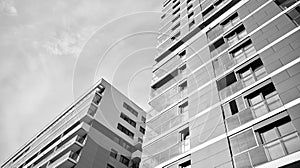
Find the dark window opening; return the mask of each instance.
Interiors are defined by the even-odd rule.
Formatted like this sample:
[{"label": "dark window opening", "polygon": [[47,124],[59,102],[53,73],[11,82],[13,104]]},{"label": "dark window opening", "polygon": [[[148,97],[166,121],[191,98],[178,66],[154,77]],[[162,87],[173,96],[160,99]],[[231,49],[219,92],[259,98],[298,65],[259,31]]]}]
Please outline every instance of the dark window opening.
[{"label": "dark window opening", "polygon": [[178,1],[172,8],[175,9],[178,5],[179,7],[180,2]]},{"label": "dark window opening", "polygon": [[140,126],[140,127],[139,131],[144,134],[145,134],[145,128],[144,128]]},{"label": "dark window opening", "polygon": [[172,24],[173,23],[178,19],[180,18],[180,14],[179,14],[172,20]]},{"label": "dark window opening", "polygon": [[131,119],[126,115],[123,113],[121,113],[120,117],[134,127],[136,127],[136,122]]},{"label": "dark window opening", "polygon": [[166,14],[163,14],[161,17],[161,19],[165,18]]},{"label": "dark window opening", "polygon": [[110,155],[111,157],[115,159],[117,158],[118,152],[116,150],[112,149],[111,148]]},{"label": "dark window opening", "polygon": [[237,81],[236,77],[233,71],[232,73],[231,73],[227,75],[221,79],[217,81],[217,86],[219,91],[229,86]]},{"label": "dark window opening", "polygon": [[123,107],[133,114],[137,117],[138,116],[138,112],[126,103],[124,101],[123,106]]},{"label": "dark window opening", "polygon": [[172,0],[169,0],[165,3],[164,3],[163,7],[167,6],[171,1]]},{"label": "dark window opening", "polygon": [[285,9],[291,6],[297,2],[299,0],[275,0],[275,3],[282,8]]},{"label": "dark window opening", "polygon": [[180,26],[180,22],[174,26],[171,30],[173,31],[179,27]]},{"label": "dark window opening", "polygon": [[209,46],[210,52],[211,52],[218,48],[224,44],[225,44],[225,42],[223,38],[221,38],[215,42],[211,45]]},{"label": "dark window opening", "polygon": [[107,168],[114,168],[112,165],[108,164],[107,163]]},{"label": "dark window opening", "polygon": [[127,135],[131,138],[133,139],[134,135],[134,134],[122,125],[120,124],[118,124],[117,128],[122,132]]},{"label": "dark window opening", "polygon": [[189,27],[191,27],[195,24],[195,20],[193,20],[189,23]]},{"label": "dark window opening", "polygon": [[232,115],[233,115],[237,113],[238,113],[238,108],[235,100],[234,100],[230,102],[229,101],[229,105]]},{"label": "dark window opening", "polygon": [[173,36],[171,38],[172,41],[177,40],[178,40],[179,35],[180,37],[180,32],[177,33]]},{"label": "dark window opening", "polygon": [[120,162],[127,166],[129,165],[129,161],[131,161],[126,157],[122,155],[120,157]]},{"label": "dark window opening", "polygon": [[300,6],[298,6],[296,7],[286,14],[292,19],[290,20],[293,20],[299,27],[300,23]]},{"label": "dark window opening", "polygon": [[188,161],[187,161],[183,163],[179,164],[179,168],[189,168],[187,167],[191,166],[191,160],[190,160]]},{"label": "dark window opening", "polygon": [[173,14],[173,15],[177,14],[180,10],[180,7],[174,11]]},{"label": "dark window opening", "polygon": [[194,6],[192,4],[188,6],[187,9],[188,11]]},{"label": "dark window opening", "polygon": [[214,9],[213,5],[212,5],[204,11],[202,13],[203,17],[209,13]]},{"label": "dark window opening", "polygon": [[186,50],[184,50],[178,54],[180,58],[184,58],[186,55]]},{"label": "dark window opening", "polygon": [[189,18],[194,15],[194,14],[193,10],[192,12],[188,14],[188,18]]}]

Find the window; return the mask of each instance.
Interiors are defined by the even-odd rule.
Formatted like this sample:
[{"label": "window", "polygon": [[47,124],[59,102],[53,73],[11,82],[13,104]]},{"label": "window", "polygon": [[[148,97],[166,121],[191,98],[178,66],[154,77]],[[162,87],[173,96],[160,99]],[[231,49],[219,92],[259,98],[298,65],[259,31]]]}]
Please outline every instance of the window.
[{"label": "window", "polygon": [[122,125],[120,124],[118,124],[117,128],[122,132],[127,135],[131,138],[133,139],[134,135],[134,134]]},{"label": "window", "polygon": [[237,72],[239,74],[240,78],[243,82],[245,86],[248,86],[252,84],[258,80],[261,79],[267,75],[265,68],[262,63],[261,59],[257,59],[254,61],[249,65],[248,65],[242,69]]},{"label": "window", "polygon": [[275,0],[275,3],[282,8],[285,9],[291,6],[297,2],[299,0]]},{"label": "window", "polygon": [[123,113],[121,113],[120,117],[126,121],[127,122],[134,127],[136,127],[136,122],[129,118],[128,116]]},{"label": "window", "polygon": [[248,101],[249,105],[257,118],[273,110],[278,108],[278,107],[282,106],[282,103],[276,90],[273,84],[271,83],[267,85],[251,94],[246,97]]},{"label": "window", "polygon": [[94,116],[97,110],[97,107],[95,105],[91,104],[89,108],[88,113],[89,114],[92,116]]},{"label": "window", "polygon": [[140,126],[140,127],[139,131],[144,134],[145,134],[145,128],[144,128]]},{"label": "window", "polygon": [[231,32],[227,35],[224,37],[226,38],[229,45],[230,46],[236,43],[241,39],[247,35],[247,33],[244,26],[242,25],[240,26],[233,31]]},{"label": "window", "polygon": [[129,161],[131,161],[126,157],[122,155],[120,157],[120,162],[127,166],[129,165]]},{"label": "window", "polygon": [[237,64],[241,62],[247,58],[248,57],[253,55],[256,51],[253,45],[251,40],[249,40],[239,46],[235,49],[230,52]]},{"label": "window", "polygon": [[102,95],[105,89],[105,87],[101,85],[99,85],[96,89],[96,93],[100,94],[101,95]]},{"label": "window", "polygon": [[230,146],[233,155],[233,159],[235,166],[235,167],[239,168],[244,167],[251,167],[251,162],[249,156],[250,156],[249,151],[255,147],[259,146],[258,145],[256,140],[255,135],[252,129],[249,129],[229,138]]},{"label": "window", "polygon": [[179,56],[182,60],[186,58],[186,50],[184,50],[178,54]]},{"label": "window", "polygon": [[171,30],[173,31],[177,29],[180,25],[180,22],[178,22]]},{"label": "window", "polygon": [[223,22],[221,24],[225,33],[227,31],[230,29],[240,21],[240,18],[239,18],[237,13],[235,13],[232,15],[227,19]]},{"label": "window", "polygon": [[185,81],[181,83],[178,85],[178,93],[182,94],[181,95],[181,97],[183,97],[187,95],[187,81]]},{"label": "window", "polygon": [[192,4],[188,6],[187,9],[188,11],[194,6]]},{"label": "window", "polygon": [[192,20],[189,24],[190,29],[194,24],[195,26],[195,20]]},{"label": "window", "polygon": [[169,4],[171,0],[168,0],[168,1],[164,3],[163,7],[167,6]]},{"label": "window", "polygon": [[188,101],[185,102],[180,105],[179,104],[178,110],[179,108],[179,114],[182,114],[188,111]]},{"label": "window", "polygon": [[231,148],[233,155],[235,155],[244,152],[244,151],[254,147],[257,146],[257,143],[255,139],[254,133],[252,129],[249,129],[235,136],[229,138],[231,146]]},{"label": "window", "polygon": [[173,13],[173,15],[175,15],[180,11],[180,7],[176,9]]},{"label": "window", "polygon": [[192,12],[188,14],[188,18],[192,17],[194,14],[193,10]]},{"label": "window", "polygon": [[172,20],[172,24],[173,23],[178,19],[180,18],[180,14],[179,14]]},{"label": "window", "polygon": [[138,143],[143,143],[143,139],[139,137],[138,138]]},{"label": "window", "polygon": [[107,163],[107,168],[114,168],[112,165],[108,164]]},{"label": "window", "polygon": [[174,9],[179,6],[180,2],[179,0],[172,8]]},{"label": "window", "polygon": [[185,75],[186,71],[186,64],[185,64],[181,66],[180,66],[178,70],[179,72],[179,74]]},{"label": "window", "polygon": [[285,118],[279,120],[259,130],[258,131],[262,142],[269,161],[279,158],[297,151],[300,150],[300,141],[299,136],[289,117],[285,117]]},{"label": "window", "polygon": [[179,132],[181,142],[182,142],[181,146],[181,150],[184,152],[188,151],[190,148],[190,140],[189,127],[186,128]]},{"label": "window", "polygon": [[229,74],[217,81],[217,87],[219,91],[222,90],[227,87],[236,82],[237,80],[235,75],[233,71],[232,73]]},{"label": "window", "polygon": [[146,123],[146,119],[143,115],[141,119],[143,123]]},{"label": "window", "polygon": [[185,162],[178,165],[179,167],[180,168],[191,168],[191,161],[189,160]]},{"label": "window", "polygon": [[210,52],[214,51],[215,50],[224,44],[225,44],[225,42],[223,38],[221,38],[215,42],[211,45],[209,46]]},{"label": "window", "polygon": [[93,104],[94,102],[97,106],[100,102],[102,97],[98,94],[96,93],[93,99]]},{"label": "window", "polygon": [[166,14],[163,14],[161,17],[161,19],[165,18],[166,16]]},{"label": "window", "polygon": [[111,157],[115,159],[117,158],[118,152],[116,150],[112,149],[111,148],[110,155]]},{"label": "window", "polygon": [[123,107],[133,114],[137,117],[138,116],[138,112],[135,110],[130,106],[126,103],[124,101],[123,106]]},{"label": "window", "polygon": [[177,40],[178,40],[179,35],[180,37],[180,32],[177,33],[173,36],[171,38],[172,41]]},{"label": "window", "polygon": [[293,9],[289,12],[287,14],[299,27],[300,23],[300,6],[299,5]]}]

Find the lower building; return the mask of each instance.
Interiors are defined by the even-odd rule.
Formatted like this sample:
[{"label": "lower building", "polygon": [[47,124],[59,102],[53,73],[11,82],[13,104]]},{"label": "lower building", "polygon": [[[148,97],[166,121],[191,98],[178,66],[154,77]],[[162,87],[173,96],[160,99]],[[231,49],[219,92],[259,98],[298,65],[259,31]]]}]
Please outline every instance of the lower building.
[{"label": "lower building", "polygon": [[102,79],[78,100],[70,106],[45,128],[35,136],[11,157],[0,167],[3,168],[124,168],[128,167],[133,168],[138,168],[141,159],[142,141],[145,130],[145,112],[139,107],[107,82]]}]

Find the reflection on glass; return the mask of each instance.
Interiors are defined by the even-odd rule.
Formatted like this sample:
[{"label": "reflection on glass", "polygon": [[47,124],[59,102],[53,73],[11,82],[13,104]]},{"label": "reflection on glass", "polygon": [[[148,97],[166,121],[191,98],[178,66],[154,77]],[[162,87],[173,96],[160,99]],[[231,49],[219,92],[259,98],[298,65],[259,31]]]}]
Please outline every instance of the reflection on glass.
[{"label": "reflection on glass", "polygon": [[279,141],[275,141],[275,142],[270,143],[266,145],[265,144],[265,148],[268,154],[269,154],[270,160],[273,160],[281,157],[284,156],[284,152],[282,147]]}]

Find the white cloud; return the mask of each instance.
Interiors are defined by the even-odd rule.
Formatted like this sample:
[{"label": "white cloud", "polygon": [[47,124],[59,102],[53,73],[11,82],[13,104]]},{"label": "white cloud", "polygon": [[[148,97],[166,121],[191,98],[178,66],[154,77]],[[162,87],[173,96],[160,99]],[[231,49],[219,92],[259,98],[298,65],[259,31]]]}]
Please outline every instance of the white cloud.
[{"label": "white cloud", "polygon": [[9,15],[14,16],[18,15],[18,12],[15,6],[14,5],[14,1],[12,0],[1,0],[0,3],[0,14],[5,15]]}]

